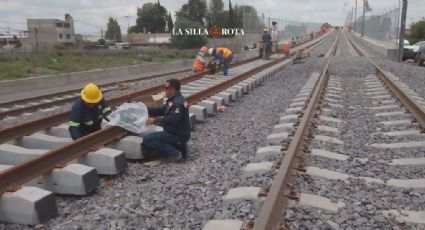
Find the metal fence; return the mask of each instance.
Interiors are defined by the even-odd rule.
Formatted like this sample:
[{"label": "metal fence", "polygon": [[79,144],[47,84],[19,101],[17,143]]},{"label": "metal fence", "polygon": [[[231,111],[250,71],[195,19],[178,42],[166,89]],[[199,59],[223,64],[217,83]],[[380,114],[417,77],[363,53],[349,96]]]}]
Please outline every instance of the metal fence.
[{"label": "metal fence", "polygon": [[[261,40],[261,36],[263,32],[264,28],[266,28],[269,30],[273,41],[288,41],[303,36],[308,35],[312,32],[319,32],[322,23],[314,23],[295,21],[288,20],[263,16],[259,16],[251,14],[243,14],[243,30],[247,35],[245,40],[247,44]],[[277,23],[273,26],[273,22]]]},{"label": "metal fence", "polygon": [[361,14],[353,23],[353,31],[356,33],[361,35],[363,30],[364,37],[383,42],[387,43],[396,44],[398,40],[399,34],[399,29],[400,13],[399,8],[394,8],[387,11],[381,14],[365,16],[364,24],[362,18]]}]

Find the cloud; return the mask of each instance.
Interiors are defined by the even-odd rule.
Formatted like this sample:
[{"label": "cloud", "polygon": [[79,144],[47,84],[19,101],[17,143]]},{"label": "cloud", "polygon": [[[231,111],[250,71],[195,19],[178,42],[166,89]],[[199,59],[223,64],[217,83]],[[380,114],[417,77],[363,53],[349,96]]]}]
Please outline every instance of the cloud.
[{"label": "cloud", "polygon": [[[76,21],[76,32],[86,34],[100,34],[100,30],[106,28],[106,24],[109,17],[117,18],[124,34],[128,25],[125,16],[130,16],[129,21],[130,26],[135,24],[137,7],[141,7],[145,3],[154,1],[142,0],[123,0],[119,1],[113,0],[6,0],[0,0],[0,27],[8,26],[12,28],[26,30],[26,18],[50,18],[63,19],[65,13],[70,13]],[[232,0],[232,4],[245,4],[254,6],[259,14],[263,13],[267,17],[296,21],[311,22],[328,22],[332,24],[339,25],[343,24],[348,13],[354,5],[354,0],[283,0]],[[408,24],[412,21],[418,20],[425,16],[422,11],[425,9],[425,0],[409,0],[409,4],[407,20]],[[397,7],[399,2],[398,0],[370,0],[370,5],[374,12],[382,12],[387,9]],[[161,4],[174,15],[175,11],[179,10],[183,4],[187,3],[187,0],[160,0]],[[362,7],[361,0],[359,0],[358,11],[358,15],[361,15]],[[228,0],[223,0],[226,9],[228,6]]]}]

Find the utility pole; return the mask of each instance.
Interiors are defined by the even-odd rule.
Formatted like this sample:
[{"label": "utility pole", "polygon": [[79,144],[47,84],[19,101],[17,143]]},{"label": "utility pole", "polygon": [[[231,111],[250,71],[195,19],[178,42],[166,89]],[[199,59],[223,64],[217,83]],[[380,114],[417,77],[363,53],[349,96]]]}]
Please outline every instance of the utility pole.
[{"label": "utility pole", "polygon": [[363,11],[362,22],[361,37],[365,36],[364,35],[365,19],[365,14],[366,6],[365,2],[368,0],[363,0]]},{"label": "utility pole", "polygon": [[354,19],[355,17],[354,24],[354,31],[357,32],[357,0],[355,0],[355,6]]},{"label": "utility pole", "polygon": [[406,26],[406,22],[407,8],[408,2],[407,0],[403,0],[402,11],[401,21],[401,25],[399,37],[399,43],[398,62],[402,62],[403,58],[403,54],[404,38],[405,30]]},{"label": "utility pole", "polygon": [[127,20],[128,28],[127,32],[129,29],[129,17],[131,16],[124,16]]}]

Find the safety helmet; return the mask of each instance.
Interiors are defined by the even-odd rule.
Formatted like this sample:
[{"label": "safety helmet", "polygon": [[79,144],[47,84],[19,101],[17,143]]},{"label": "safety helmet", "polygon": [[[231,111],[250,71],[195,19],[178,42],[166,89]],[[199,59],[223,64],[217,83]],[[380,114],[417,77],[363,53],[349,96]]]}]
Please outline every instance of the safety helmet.
[{"label": "safety helmet", "polygon": [[263,31],[264,32],[268,32],[268,28],[264,28]]},{"label": "safety helmet", "polygon": [[201,51],[205,53],[209,52],[208,51],[208,48],[204,46],[200,48],[200,52]]},{"label": "safety helmet", "polygon": [[102,93],[98,87],[98,86],[92,83],[88,83],[82,90],[81,93],[81,97],[83,101],[94,104],[99,102],[102,98]]},{"label": "safety helmet", "polygon": [[214,48],[210,48],[208,51],[211,56],[214,52],[216,50]]}]

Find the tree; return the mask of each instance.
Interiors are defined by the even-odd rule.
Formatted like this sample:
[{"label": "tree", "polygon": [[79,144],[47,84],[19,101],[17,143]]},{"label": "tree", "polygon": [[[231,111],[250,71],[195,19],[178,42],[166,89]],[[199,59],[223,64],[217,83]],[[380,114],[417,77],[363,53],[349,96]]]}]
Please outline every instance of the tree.
[{"label": "tree", "polygon": [[137,14],[136,25],[131,27],[128,32],[131,33],[140,33],[144,32],[145,27],[147,32],[155,33],[159,33],[164,32],[166,24],[167,10],[162,6],[159,1],[156,3],[147,3],[143,4],[142,8],[137,7]]},{"label": "tree", "polygon": [[[171,38],[171,43],[173,47],[181,49],[199,48],[207,43],[207,39],[206,36],[194,35],[188,35],[184,34],[186,35],[173,35]],[[175,24],[175,29],[177,32],[180,28],[183,32],[186,28],[195,28],[204,29],[204,28],[199,22],[195,22],[188,19],[182,17],[178,17]]]},{"label": "tree", "polygon": [[121,41],[121,29],[117,21],[111,17],[110,17],[108,22],[107,25],[107,29],[105,33],[105,38],[114,41]]},{"label": "tree", "polygon": [[247,22],[245,23],[246,27],[248,24],[254,27],[258,20],[257,13],[256,9],[252,6],[248,5],[244,5],[238,6],[240,5],[235,5],[234,10],[235,17],[235,21],[234,22],[236,27],[241,27],[241,29],[244,25],[244,20],[249,21],[251,21],[249,23]]},{"label": "tree", "polygon": [[188,3],[183,5],[181,9],[181,10],[176,12],[176,17],[179,18],[185,18],[203,25],[203,19],[205,18],[206,12],[206,5],[204,1],[200,0],[189,0]]},{"label": "tree", "polygon": [[[222,22],[221,18],[223,14],[224,5],[222,1],[223,0],[211,0],[206,16],[207,22],[209,27],[212,25],[217,24],[217,25],[219,24],[218,21]],[[219,19],[221,20],[218,20]]]},{"label": "tree", "polygon": [[408,36],[407,35],[409,42],[410,42],[413,44],[423,40],[425,40],[425,18],[423,18],[419,21],[415,22],[411,24],[410,28],[410,32]]},{"label": "tree", "polygon": [[231,4],[231,1],[229,0],[229,9],[228,13],[229,11],[228,18],[228,25],[230,28],[234,28],[235,24],[234,12]]},{"label": "tree", "polygon": [[170,32],[173,30],[174,26],[172,18],[171,13],[169,12],[166,18],[167,23],[169,31]]}]

